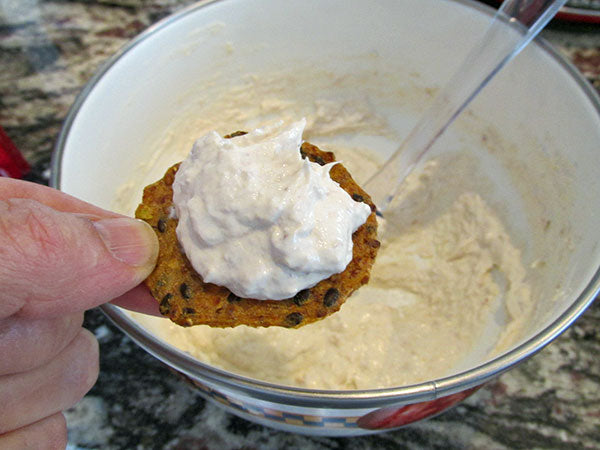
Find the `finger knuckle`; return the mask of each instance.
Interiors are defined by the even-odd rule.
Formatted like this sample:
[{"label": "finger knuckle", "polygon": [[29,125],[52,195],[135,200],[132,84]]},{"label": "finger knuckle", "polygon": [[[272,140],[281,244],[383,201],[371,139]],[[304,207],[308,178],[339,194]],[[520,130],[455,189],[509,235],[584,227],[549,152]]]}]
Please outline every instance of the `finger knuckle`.
[{"label": "finger knuckle", "polygon": [[84,396],[93,386],[97,379],[99,371],[99,352],[97,340],[88,330],[81,329],[80,334],[77,336],[73,351],[72,364],[68,371],[68,385],[72,389],[73,397],[75,402]]},{"label": "finger knuckle", "polygon": [[48,363],[67,347],[79,333],[83,322],[83,311],[54,318],[31,319],[20,317],[10,317],[0,320],[0,375],[11,374],[32,370]]},{"label": "finger knuckle", "polygon": [[48,419],[46,434],[47,438],[46,443],[46,448],[49,450],[61,450],[65,449],[68,443],[68,436],[66,420],[62,413],[57,413]]},{"label": "finger knuckle", "polygon": [[93,334],[86,329],[82,329],[82,336],[85,341],[84,348],[84,353],[87,357],[88,362],[87,367],[88,367],[87,374],[83,380],[82,378],[82,384],[86,392],[96,383],[99,372],[99,347],[98,342]]},{"label": "finger knuckle", "polygon": [[0,435],[0,448],[5,449],[37,449],[52,450],[59,449],[64,450],[68,443],[68,436],[66,420],[62,413],[55,413],[36,422],[24,426]]}]

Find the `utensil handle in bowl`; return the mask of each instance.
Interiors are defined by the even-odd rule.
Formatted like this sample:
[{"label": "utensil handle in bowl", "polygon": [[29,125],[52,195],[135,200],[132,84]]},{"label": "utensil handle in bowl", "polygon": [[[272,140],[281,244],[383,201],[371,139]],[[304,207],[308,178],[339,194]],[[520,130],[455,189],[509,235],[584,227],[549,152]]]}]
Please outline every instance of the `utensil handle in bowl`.
[{"label": "utensil handle in bowl", "polygon": [[446,85],[438,92],[431,105],[396,151],[378,172],[373,175],[363,187],[370,194],[380,213],[385,211],[394,197],[398,194],[399,188],[406,177],[417,165],[436,140],[497,73],[535,37],[566,2],[566,0],[505,0],[493,18],[483,38],[471,51]]}]

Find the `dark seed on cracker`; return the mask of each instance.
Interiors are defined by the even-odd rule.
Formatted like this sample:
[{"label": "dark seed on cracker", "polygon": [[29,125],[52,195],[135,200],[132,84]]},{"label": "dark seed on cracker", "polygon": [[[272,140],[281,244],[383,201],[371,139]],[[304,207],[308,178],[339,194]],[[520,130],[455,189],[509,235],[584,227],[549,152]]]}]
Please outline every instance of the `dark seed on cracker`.
[{"label": "dark seed on cracker", "polygon": [[303,318],[302,314],[297,312],[293,312],[286,316],[286,325],[293,327],[298,325],[302,322]]},{"label": "dark seed on cracker", "polygon": [[357,202],[362,202],[364,201],[364,197],[362,195],[358,194],[354,193],[356,194],[352,194],[352,199],[356,201]]},{"label": "dark seed on cracker", "polygon": [[186,299],[190,299],[192,296],[192,292],[190,287],[186,283],[182,283],[180,286],[180,290],[179,288],[182,297]]},{"label": "dark seed on cracker", "polygon": [[380,241],[373,239],[372,239],[368,241],[368,245],[373,248],[379,248],[381,244]]},{"label": "dark seed on cracker", "polygon": [[305,303],[308,299],[310,295],[310,293],[309,289],[305,289],[300,291],[293,297],[293,301],[296,305],[300,306]]},{"label": "dark seed on cracker", "polygon": [[229,303],[233,303],[238,302],[243,299],[233,293],[230,293],[227,298],[227,300]]},{"label": "dark seed on cracker", "polygon": [[248,133],[244,131],[237,131],[235,132],[224,136],[224,138],[232,138],[244,135]]},{"label": "dark seed on cracker", "polygon": [[159,305],[159,310],[161,314],[166,315],[164,314],[169,314],[170,310],[170,299],[172,298],[172,294],[168,293],[162,298],[162,299]]},{"label": "dark seed on cracker", "polygon": [[188,307],[184,307],[186,308],[183,308],[183,313],[186,314],[195,314],[196,312],[196,310],[192,308]]},{"label": "dark seed on cracker", "polygon": [[324,305],[328,307],[335,305],[339,297],[339,290],[335,288],[330,288],[325,294],[323,301]]},{"label": "dark seed on cracker", "polygon": [[162,218],[158,221],[157,226],[158,230],[162,233],[164,233],[166,230],[166,220],[163,218]]}]

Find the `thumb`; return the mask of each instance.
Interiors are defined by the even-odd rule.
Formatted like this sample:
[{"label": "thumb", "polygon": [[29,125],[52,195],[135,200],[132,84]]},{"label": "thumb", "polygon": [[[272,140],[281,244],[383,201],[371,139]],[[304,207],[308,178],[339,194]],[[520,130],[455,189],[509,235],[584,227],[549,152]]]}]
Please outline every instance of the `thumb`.
[{"label": "thumb", "polygon": [[0,202],[0,287],[0,318],[17,313],[29,317],[50,316],[84,310],[112,300],[136,286],[152,271],[158,252],[157,238],[149,225],[144,222],[126,217],[81,215],[58,211],[34,200],[18,198]]}]

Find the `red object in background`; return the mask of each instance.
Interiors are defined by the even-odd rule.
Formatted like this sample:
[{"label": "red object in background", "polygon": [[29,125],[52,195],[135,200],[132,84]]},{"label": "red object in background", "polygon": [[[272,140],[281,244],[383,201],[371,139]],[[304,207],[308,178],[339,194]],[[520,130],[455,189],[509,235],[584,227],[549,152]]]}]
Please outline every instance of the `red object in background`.
[{"label": "red object in background", "polygon": [[[567,2],[565,6],[562,7],[556,15],[557,19],[570,22],[577,22],[595,24],[600,24],[600,9],[596,3],[595,5],[592,1],[588,1],[589,5],[587,5],[583,2]],[[501,0],[479,0],[485,3],[497,7],[502,3]],[[578,3],[581,3],[586,6],[577,6]]]},{"label": "red object in background", "polygon": [[397,407],[386,408],[377,410],[367,414],[358,419],[357,424],[360,428],[375,430],[394,428],[406,425],[438,414],[455,405],[471,395],[478,390],[481,386],[477,386],[467,390],[429,401]]},{"label": "red object in background", "polygon": [[20,152],[1,127],[0,128],[0,176],[16,178],[22,178],[31,168]]}]

